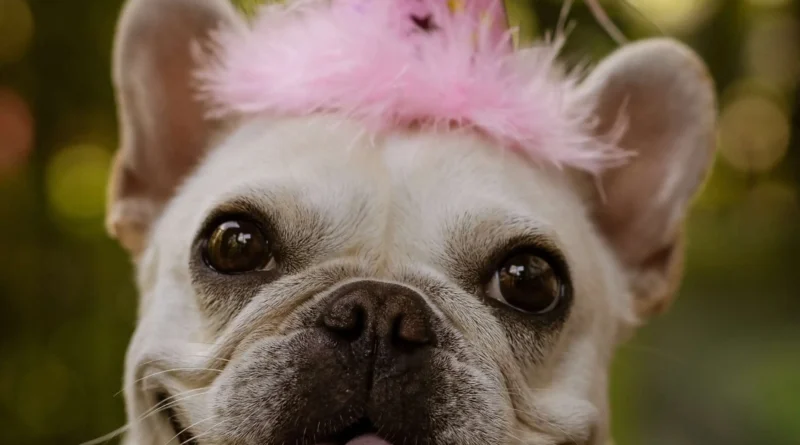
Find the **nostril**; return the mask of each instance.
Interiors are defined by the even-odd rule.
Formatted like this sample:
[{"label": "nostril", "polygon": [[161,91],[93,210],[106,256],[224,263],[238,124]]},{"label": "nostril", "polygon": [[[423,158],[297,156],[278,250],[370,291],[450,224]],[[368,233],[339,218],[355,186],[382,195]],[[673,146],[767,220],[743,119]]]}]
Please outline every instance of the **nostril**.
[{"label": "nostril", "polygon": [[399,314],[395,319],[392,328],[392,332],[391,336],[394,346],[404,348],[414,348],[432,343],[432,337],[426,320],[418,314]]},{"label": "nostril", "polygon": [[349,305],[346,307],[339,306],[332,311],[323,315],[322,321],[324,326],[332,332],[349,341],[353,341],[360,337],[363,332],[365,327],[366,311],[361,305]]}]

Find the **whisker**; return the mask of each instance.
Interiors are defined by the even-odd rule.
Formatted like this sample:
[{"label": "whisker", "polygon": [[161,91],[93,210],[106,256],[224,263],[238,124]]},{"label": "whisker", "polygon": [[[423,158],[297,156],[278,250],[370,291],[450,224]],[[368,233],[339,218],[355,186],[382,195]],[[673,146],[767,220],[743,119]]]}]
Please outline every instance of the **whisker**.
[{"label": "whisker", "polygon": [[[210,428],[203,433],[200,434],[180,443],[179,445],[185,445],[193,440],[209,435],[215,428],[224,423],[225,423],[225,419],[223,419],[223,420],[210,427]],[[209,420],[211,419],[207,419],[205,420]]]},{"label": "whisker", "polygon": [[[159,402],[154,406],[142,414],[135,422],[138,422],[145,419],[145,418],[175,406],[179,403],[195,397],[207,394],[210,390],[206,388],[197,388],[199,389],[189,390],[167,398]],[[189,393],[195,393],[193,394],[186,395]],[[203,391],[198,393],[197,391]]]},{"label": "whisker", "polygon": [[[180,437],[184,433],[188,431],[192,428],[200,424],[217,418],[217,415],[213,415],[192,424],[185,428],[180,431],[166,442],[165,445],[167,445],[174,440]],[[191,440],[186,440],[188,441],[181,442],[181,444],[187,443]]]},{"label": "whisker", "polygon": [[516,440],[520,443],[524,443],[524,440],[521,438],[515,435],[510,432],[507,432],[506,435]]},{"label": "whisker", "polygon": [[121,427],[106,434],[97,438],[82,443],[79,445],[97,445],[104,444],[129,430],[131,425],[126,424]]},{"label": "whisker", "polygon": [[[237,432],[259,411],[253,411],[235,427]],[[213,427],[220,425],[218,424]]]},{"label": "whisker", "polygon": [[[231,360],[219,357],[214,357],[209,355],[201,354],[183,354],[183,356],[188,357],[197,357],[215,361],[229,362]],[[166,361],[163,359],[153,359],[155,360],[150,360],[142,363],[141,365],[147,365],[161,362]]]},{"label": "whisker", "polygon": [[103,444],[126,432],[149,417],[164,411],[176,405],[181,402],[197,396],[207,394],[210,390],[198,393],[187,395],[189,393],[203,390],[207,388],[199,388],[192,390],[188,390],[165,399],[143,413],[136,419],[100,437],[82,443],[79,445],[98,445]]},{"label": "whisker", "polygon": [[188,368],[175,368],[161,371],[150,374],[142,377],[133,382],[133,384],[139,383],[147,379],[160,375],[174,372],[185,371],[208,371],[221,373],[225,370],[209,368],[196,367],[196,368],[190,367]]},{"label": "whisker", "polygon": [[[220,373],[225,371],[222,369],[218,369],[198,367],[183,367],[181,368],[175,368],[161,371],[150,374],[136,380],[130,384],[131,388],[135,385],[143,381],[148,379],[159,375],[173,372],[184,371],[210,371]],[[124,387],[114,394],[114,397],[118,396],[127,389],[123,386]]]}]

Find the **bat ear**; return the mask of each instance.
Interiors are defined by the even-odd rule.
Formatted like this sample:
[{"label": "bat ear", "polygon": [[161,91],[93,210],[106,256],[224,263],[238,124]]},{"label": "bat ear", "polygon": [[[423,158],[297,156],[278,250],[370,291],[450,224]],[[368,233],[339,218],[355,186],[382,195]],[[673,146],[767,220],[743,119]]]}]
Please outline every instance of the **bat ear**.
[{"label": "bat ear", "polygon": [[669,306],[682,273],[683,253],[682,227],[690,204],[707,176],[714,159],[716,116],[716,100],[712,81],[702,61],[688,47],[668,39],[652,39],[624,46],[601,63],[583,83],[583,103],[592,106],[600,123],[598,132],[607,132],[616,123],[621,111],[627,119],[627,128],[620,142],[621,149],[635,153],[635,157],[622,167],[608,171],[600,180],[606,199],[597,199],[594,216],[597,225],[615,251],[622,264],[628,269],[638,314],[644,318]]},{"label": "bat ear", "polygon": [[204,111],[192,88],[192,78],[197,54],[191,50],[215,28],[245,26],[227,0],[129,0],[122,13],[115,42],[113,79],[116,93],[121,133],[121,145],[116,156],[109,185],[107,227],[111,235],[117,238],[125,248],[135,255],[141,250],[151,223],[179,184],[202,156],[215,129],[215,124],[204,119]]}]

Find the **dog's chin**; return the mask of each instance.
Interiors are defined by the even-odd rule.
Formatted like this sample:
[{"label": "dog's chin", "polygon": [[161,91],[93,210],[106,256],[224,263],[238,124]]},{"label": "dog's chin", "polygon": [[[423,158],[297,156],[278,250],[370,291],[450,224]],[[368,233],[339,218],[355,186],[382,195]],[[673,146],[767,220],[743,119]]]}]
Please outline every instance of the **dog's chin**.
[{"label": "dog's chin", "polygon": [[[300,430],[295,433],[299,439],[294,443],[300,445],[391,445],[395,442],[405,443],[407,438],[399,437],[385,437],[370,419],[366,417],[351,423],[344,423],[334,428],[332,433],[311,440],[302,438],[305,432]],[[172,407],[164,409],[163,413],[168,420],[175,440],[182,445],[203,445],[202,435],[197,435],[185,423],[178,414],[178,410]],[[168,405],[169,398],[161,393],[157,398],[157,406]],[[424,440],[423,444],[432,440]]]},{"label": "dog's chin", "polygon": [[[299,445],[387,445],[404,444],[410,441],[406,437],[388,437],[382,434],[369,418],[364,418],[349,425],[342,425],[336,432],[314,440],[299,440],[295,443]],[[173,409],[166,410],[175,437],[181,445],[205,445],[200,436],[196,436],[185,427]],[[570,442],[560,443],[557,445],[589,445],[591,441],[584,442]],[[413,443],[436,443],[433,439],[429,438],[421,440],[417,437]],[[300,436],[303,432],[298,431],[296,435]]]},{"label": "dog's chin", "polygon": [[[348,425],[344,424],[333,433],[313,440],[299,440],[296,444],[311,445],[393,445],[389,438],[382,436],[379,430],[367,417]],[[184,424],[174,409],[166,409],[165,413],[169,420],[175,439],[182,445],[203,445],[202,437],[194,435]],[[406,443],[406,438],[399,437],[390,439],[402,443]],[[300,436],[304,432],[298,431],[296,435]]]}]

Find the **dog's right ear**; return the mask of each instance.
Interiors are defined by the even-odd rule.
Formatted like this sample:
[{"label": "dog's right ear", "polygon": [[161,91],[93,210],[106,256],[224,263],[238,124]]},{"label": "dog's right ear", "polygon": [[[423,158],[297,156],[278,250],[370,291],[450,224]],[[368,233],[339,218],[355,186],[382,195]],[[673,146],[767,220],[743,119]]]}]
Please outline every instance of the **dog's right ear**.
[{"label": "dog's right ear", "polygon": [[197,59],[196,51],[212,31],[221,27],[239,27],[245,24],[228,0],[128,0],[118,25],[114,51],[113,79],[116,91],[121,145],[116,157],[110,179],[106,223],[109,233],[135,256],[142,250],[151,225],[176,188],[204,154],[215,127],[214,123],[205,119],[203,106],[197,101],[192,78]]}]

